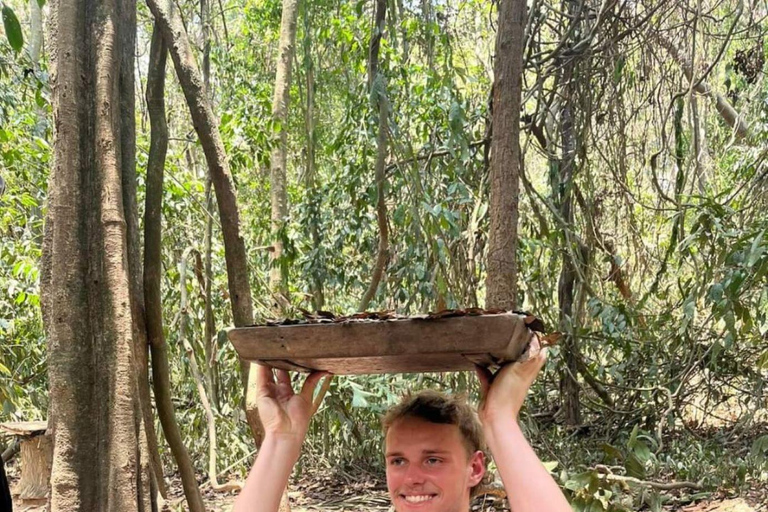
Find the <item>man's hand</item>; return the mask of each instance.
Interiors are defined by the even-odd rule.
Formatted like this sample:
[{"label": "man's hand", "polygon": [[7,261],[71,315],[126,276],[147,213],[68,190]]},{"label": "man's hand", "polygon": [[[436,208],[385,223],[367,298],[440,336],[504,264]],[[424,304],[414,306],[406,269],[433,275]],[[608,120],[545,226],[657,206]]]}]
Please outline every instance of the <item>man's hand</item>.
[{"label": "man's hand", "polygon": [[497,421],[506,422],[517,421],[520,410],[530,387],[546,360],[547,348],[542,348],[538,336],[534,334],[529,347],[526,360],[505,365],[494,375],[487,369],[477,365],[476,370],[481,386],[481,404],[478,410],[480,419],[484,426]]},{"label": "man's hand", "polygon": [[271,367],[259,364],[256,368],[256,403],[265,435],[253,467],[233,508],[233,512],[275,512],[279,510],[280,500],[294,465],[299,457],[301,446],[306,435],[311,417],[315,410],[313,399],[315,387],[324,376],[331,376],[326,372],[314,372],[307,377],[299,394],[295,394],[288,371],[277,369],[277,380]]},{"label": "man's hand", "polygon": [[307,377],[299,394],[295,394],[287,370],[276,369],[277,381],[271,367],[259,364],[257,368],[257,405],[260,419],[264,428],[265,436],[290,437],[302,442],[306,434],[313,411],[313,396],[316,386],[323,377],[331,375],[326,372],[313,372]]},{"label": "man's hand", "polygon": [[478,412],[482,422],[486,441],[495,461],[509,500],[510,509],[516,512],[572,512],[571,507],[555,481],[542,464],[526,439],[517,421],[520,410],[530,387],[545,362],[547,347],[542,348],[538,338],[535,334],[528,349],[528,357],[523,361],[506,365],[494,376],[485,368],[477,367],[483,398]]}]

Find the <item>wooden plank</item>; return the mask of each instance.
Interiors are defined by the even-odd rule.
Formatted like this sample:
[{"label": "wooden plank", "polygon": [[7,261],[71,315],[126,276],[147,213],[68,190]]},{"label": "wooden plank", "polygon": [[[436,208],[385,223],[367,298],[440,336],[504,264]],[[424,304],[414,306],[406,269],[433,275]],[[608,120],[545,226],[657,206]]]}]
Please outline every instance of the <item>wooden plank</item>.
[{"label": "wooden plank", "polygon": [[496,366],[504,362],[517,360],[528,345],[532,334],[525,322],[525,316],[512,313],[432,319],[412,318],[381,321],[354,321],[331,323],[235,328],[228,331],[229,338],[242,359],[263,362],[275,367],[293,370],[324,370],[336,374],[357,374],[470,370],[476,362],[489,366]]},{"label": "wooden plank", "polygon": [[0,430],[1,430],[7,433],[19,436],[29,436],[41,434],[45,432],[47,428],[47,421],[34,421],[30,422],[10,422],[0,423]]}]

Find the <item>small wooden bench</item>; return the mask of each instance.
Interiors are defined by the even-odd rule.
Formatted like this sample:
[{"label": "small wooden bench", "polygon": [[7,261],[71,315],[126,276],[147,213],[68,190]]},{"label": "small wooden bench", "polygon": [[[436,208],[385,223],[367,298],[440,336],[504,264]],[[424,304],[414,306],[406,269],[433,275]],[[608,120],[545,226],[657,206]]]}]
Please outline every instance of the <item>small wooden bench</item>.
[{"label": "small wooden bench", "polygon": [[51,436],[47,432],[47,421],[34,421],[32,422],[12,422],[0,423],[0,433],[17,437],[20,442],[20,460],[21,476],[19,481],[11,492],[19,504],[35,506],[45,505],[49,496],[53,448]]}]

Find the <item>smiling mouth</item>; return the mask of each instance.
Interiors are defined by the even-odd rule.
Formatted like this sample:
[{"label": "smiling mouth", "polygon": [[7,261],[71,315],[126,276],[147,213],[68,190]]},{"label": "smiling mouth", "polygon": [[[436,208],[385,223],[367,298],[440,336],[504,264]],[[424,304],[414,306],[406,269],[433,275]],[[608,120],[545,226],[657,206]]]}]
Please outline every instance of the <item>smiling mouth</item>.
[{"label": "smiling mouth", "polygon": [[437,496],[434,494],[429,494],[425,495],[401,495],[401,498],[405,500],[409,504],[419,504],[424,503],[430,501]]}]

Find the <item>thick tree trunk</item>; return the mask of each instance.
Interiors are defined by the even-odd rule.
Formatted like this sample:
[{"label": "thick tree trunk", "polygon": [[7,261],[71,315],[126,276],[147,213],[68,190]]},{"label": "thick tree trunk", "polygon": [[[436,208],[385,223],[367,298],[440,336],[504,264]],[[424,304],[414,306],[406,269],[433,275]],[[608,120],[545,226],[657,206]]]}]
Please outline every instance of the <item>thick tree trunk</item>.
[{"label": "thick tree trunk", "polygon": [[358,310],[365,311],[375,295],[385,271],[389,256],[389,236],[385,193],[386,189],[386,159],[388,151],[388,116],[389,106],[386,94],[386,81],[383,74],[379,72],[379,53],[385,25],[387,4],[387,0],[376,0],[375,22],[369,48],[369,70],[368,77],[369,89],[376,100],[376,113],[378,117],[377,152],[375,167],[375,178],[377,190],[377,221],[379,232],[379,239],[376,259],[370,284],[361,300]]},{"label": "thick tree trunk", "polygon": [[162,266],[161,235],[163,182],[168,140],[168,133],[165,116],[164,88],[167,53],[167,48],[157,26],[154,27],[150,49],[146,96],[151,135],[147,169],[144,238],[145,242],[143,283],[146,308],[146,328],[152,355],[153,384],[159,419],[174,458],[178,465],[186,500],[191,511],[203,511],[204,507],[191,460],[182,439],[175,417],[174,407],[171,398],[170,372],[166,344],[163,331],[161,281]]},{"label": "thick tree trunk", "polygon": [[[253,309],[245,245],[240,232],[240,222],[235,189],[223,143],[206,92],[203,80],[197,66],[183,25],[177,13],[169,8],[166,3],[156,0],[148,0],[147,2],[167,44],[191,114],[192,120],[204,151],[215,190],[224,240],[228,285],[235,327],[253,325]],[[242,377],[246,388],[246,416],[258,446],[262,437],[257,411],[249,405],[255,402],[249,395],[254,389],[248,377],[250,365],[241,360]]]},{"label": "thick tree trunk", "polygon": [[49,350],[50,405],[49,422],[54,441],[49,511],[142,511],[154,509],[137,365],[141,358],[135,318],[141,304],[135,304],[135,282],[128,245],[135,227],[135,204],[128,183],[135,183],[133,107],[133,44],[136,31],[135,2],[131,1],[54,1],[51,7],[52,60],[52,87],[54,122],[54,161],[48,188],[56,191],[49,200],[42,283]]},{"label": "thick tree trunk", "polygon": [[522,76],[523,35],[526,15],[526,0],[499,0],[497,29],[496,54],[494,64],[493,104],[492,115],[493,137],[491,142],[490,219],[490,224],[486,287],[486,307],[493,308],[513,309],[516,304],[517,285],[516,281],[517,265],[516,259],[518,212],[519,180],[521,157],[519,134]]},{"label": "thick tree trunk", "polygon": [[278,127],[271,156],[271,199],[272,245],[274,249],[271,253],[272,267],[270,273],[270,286],[272,293],[278,297],[276,301],[279,311],[288,299],[285,265],[280,262],[283,254],[283,246],[280,234],[284,229],[288,214],[287,193],[287,127],[293,59],[295,50],[296,30],[298,11],[298,0],[283,0],[283,4],[274,94],[272,108],[273,119]]}]

